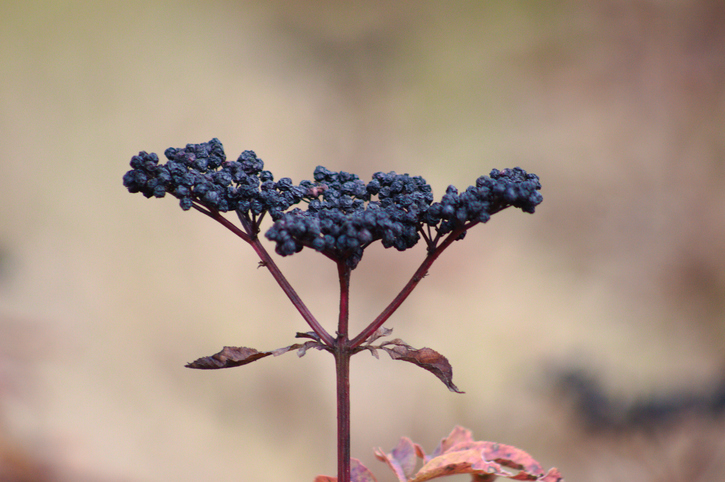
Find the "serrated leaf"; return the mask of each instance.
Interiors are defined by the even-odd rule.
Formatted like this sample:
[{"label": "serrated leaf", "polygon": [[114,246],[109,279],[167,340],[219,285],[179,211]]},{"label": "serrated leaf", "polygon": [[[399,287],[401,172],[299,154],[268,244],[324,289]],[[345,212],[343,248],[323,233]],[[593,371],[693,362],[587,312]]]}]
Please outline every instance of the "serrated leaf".
[{"label": "serrated leaf", "polygon": [[446,357],[432,349],[427,347],[416,349],[399,339],[397,339],[382,344],[379,348],[384,349],[393,359],[406,361],[414,364],[431,372],[443,382],[449,390],[458,393],[465,393],[458,389],[452,381],[452,368]]}]

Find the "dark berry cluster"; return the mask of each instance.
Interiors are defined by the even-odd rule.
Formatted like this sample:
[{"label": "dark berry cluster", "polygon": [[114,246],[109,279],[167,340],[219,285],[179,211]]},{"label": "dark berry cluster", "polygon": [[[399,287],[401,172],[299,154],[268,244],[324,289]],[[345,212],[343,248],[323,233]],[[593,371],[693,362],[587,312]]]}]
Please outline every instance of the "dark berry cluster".
[{"label": "dark berry cluster", "polygon": [[168,162],[160,165],[158,156],[154,153],[141,152],[131,159],[131,170],[124,175],[123,182],[130,192],[140,192],[147,197],[163,197],[168,193],[178,198],[182,209],[189,210],[194,203],[219,212],[236,211],[243,215],[253,214],[257,216],[269,211],[273,218],[277,218],[292,205],[301,201],[306,191],[305,186],[294,186],[288,177],[275,182],[271,172],[264,169],[263,161],[257,157],[253,151],[244,151],[236,161],[227,161],[221,142],[215,138],[208,142],[200,144],[189,144],[184,148],[169,148],[164,152]]},{"label": "dark berry cluster", "polygon": [[[378,172],[367,185],[355,175],[344,172],[333,172],[319,166],[314,173],[315,189],[322,194],[322,199],[312,199],[306,211],[295,208],[279,218],[266,234],[267,238],[276,242],[276,252],[284,256],[293,254],[308,246],[337,260],[344,259],[353,269],[361,259],[364,248],[379,239],[385,248],[394,247],[401,251],[413,247],[426,232],[421,229],[427,225],[429,249],[433,249],[441,236],[459,229],[458,239],[462,239],[467,229],[475,224],[488,222],[491,215],[512,205],[532,214],[542,199],[538,177],[519,168],[492,171],[490,175],[478,178],[476,184],[460,194],[454,186],[449,186],[441,201],[433,203],[432,189],[422,177]],[[436,236],[430,236],[430,229],[436,230]]]},{"label": "dark berry cluster", "polygon": [[379,239],[386,248],[393,247],[402,251],[415,245],[419,239],[418,229],[421,216],[428,208],[433,200],[432,189],[422,177],[378,172],[367,185],[355,175],[345,172],[333,172],[319,165],[314,172],[315,186],[313,190],[320,196],[310,201],[307,210],[294,209],[280,217],[266,234],[267,238],[276,242],[276,252],[284,256],[294,254],[307,246],[338,260],[344,259],[350,267],[355,267],[361,258],[364,248]]},{"label": "dark berry cluster", "polygon": [[[443,235],[456,231],[458,240],[475,224],[487,222],[491,215],[509,206],[531,213],[542,200],[539,178],[519,168],[490,171],[491,175],[478,178],[475,184],[461,193],[453,186],[449,186],[441,201],[433,203],[432,189],[422,177],[403,174],[377,172],[366,185],[357,175],[345,172],[333,172],[319,165],[314,172],[314,181],[304,181],[295,186],[288,177],[276,181],[253,151],[244,151],[236,161],[227,161],[220,140],[214,139],[207,143],[190,144],[183,148],[170,148],[165,151],[166,164],[160,164],[157,154],[141,152],[130,161],[132,169],[124,175],[123,182],[130,192],[140,192],[147,197],[163,197],[168,193],[178,198],[182,209],[187,210],[194,205],[218,212],[237,211],[241,219],[258,223],[264,213],[269,212],[275,222],[265,236],[275,243],[278,255],[287,256],[309,247],[353,268],[358,264],[366,247],[379,239],[385,248],[394,247],[401,252],[416,245],[422,234],[432,251]],[[307,209],[290,208],[304,200],[308,202]]]},{"label": "dark berry cluster", "polygon": [[529,173],[518,167],[512,169],[492,170],[489,176],[482,176],[477,179],[475,186],[471,186],[461,193],[453,186],[449,186],[440,202],[432,204],[421,220],[429,226],[436,228],[439,235],[443,235],[469,223],[487,222],[492,214],[496,213],[509,206],[517,207],[528,213],[534,213],[535,207],[542,202],[543,198],[539,192],[541,186],[538,176]]}]

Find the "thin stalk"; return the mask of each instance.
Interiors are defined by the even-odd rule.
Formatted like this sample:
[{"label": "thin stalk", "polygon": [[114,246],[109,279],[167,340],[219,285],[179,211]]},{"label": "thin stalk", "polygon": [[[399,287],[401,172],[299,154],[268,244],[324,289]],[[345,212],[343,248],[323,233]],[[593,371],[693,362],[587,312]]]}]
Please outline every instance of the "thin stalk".
[{"label": "thin stalk", "polygon": [[430,251],[419,267],[408,282],[398,294],[373,322],[364,329],[350,343],[350,348],[353,349],[365,342],[375,331],[379,329],[400,306],[425,276],[433,263],[447,247],[455,241],[469,226],[465,226],[451,232],[440,245],[437,246],[434,250]]},{"label": "thin stalk", "polygon": [[258,238],[254,238],[250,244],[258,255],[262,261],[262,265],[267,268],[291,301],[308,324],[324,343],[330,347],[334,346],[335,341],[328,331],[324,329],[309,310],[291,285],[281,272],[276,264],[261,243]]},{"label": "thin stalk", "polygon": [[192,206],[221,224],[245,241],[251,245],[261,260],[261,266],[266,267],[301,315],[311,328],[327,346],[334,347],[336,342],[327,330],[324,329],[309,310],[261,243],[258,237],[253,233],[246,233],[223,216],[218,211],[209,211],[194,204]]},{"label": "thin stalk", "polygon": [[340,310],[336,343],[334,352],[336,368],[337,404],[337,441],[338,463],[338,482],[350,482],[351,466],[351,447],[350,408],[350,392],[349,373],[350,359],[352,352],[349,346],[348,334],[349,304],[350,268],[346,266],[344,262],[338,262],[338,270],[340,286]]},{"label": "thin stalk", "polygon": [[349,309],[349,292],[351,269],[343,262],[337,262],[340,287],[340,311],[338,325],[338,344],[342,337],[347,343],[348,331]]}]

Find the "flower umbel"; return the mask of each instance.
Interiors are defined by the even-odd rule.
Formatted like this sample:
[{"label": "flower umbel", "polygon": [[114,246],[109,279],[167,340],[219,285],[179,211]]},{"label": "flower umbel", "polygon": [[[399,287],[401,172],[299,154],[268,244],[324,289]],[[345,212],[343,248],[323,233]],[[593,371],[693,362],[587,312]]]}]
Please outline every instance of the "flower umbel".
[{"label": "flower umbel", "polygon": [[[303,181],[296,186],[288,177],[275,182],[271,172],[264,170],[264,162],[252,151],[244,151],[236,161],[227,161],[220,141],[216,138],[204,144],[189,144],[184,148],[170,148],[165,151],[166,164],[160,164],[157,154],[141,152],[131,160],[131,169],[124,177],[124,184],[130,192],[141,192],[144,196],[162,198],[168,193],[178,198],[182,209],[188,210],[195,204],[213,212],[236,211],[242,219],[254,220],[256,226],[267,211],[275,222],[266,233],[266,237],[275,243],[275,251],[282,256],[292,255],[307,246],[337,261],[343,260],[352,270],[357,266],[366,247],[379,240],[385,248],[393,247],[401,251],[414,247],[423,235],[431,252],[443,236],[455,230],[461,231],[456,239],[461,239],[469,227],[488,221],[493,214],[511,205],[531,214],[542,200],[539,178],[519,168],[490,171],[490,176],[481,176],[461,194],[454,186],[449,186],[441,200],[434,203],[432,188],[422,177],[405,174],[376,172],[367,184],[353,173],[331,171],[319,165],[313,172],[313,181]],[[306,201],[306,209],[289,208]]]}]

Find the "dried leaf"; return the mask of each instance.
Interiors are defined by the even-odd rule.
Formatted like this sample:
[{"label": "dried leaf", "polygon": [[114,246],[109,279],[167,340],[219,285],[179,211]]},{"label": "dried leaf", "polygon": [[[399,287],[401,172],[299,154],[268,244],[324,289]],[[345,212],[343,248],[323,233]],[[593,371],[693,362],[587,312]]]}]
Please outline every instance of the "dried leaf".
[{"label": "dried leaf", "polygon": [[309,332],[305,332],[303,333],[301,332],[297,332],[295,336],[297,338],[309,338],[317,341],[321,341],[320,337],[313,331]]},{"label": "dried leaf", "polygon": [[447,386],[449,390],[458,393],[464,393],[457,388],[452,381],[452,368],[446,357],[440,354],[434,350],[426,347],[419,349],[414,348],[399,339],[395,339],[391,341],[383,344],[379,348],[384,349],[393,359],[407,361],[415,364],[431,372],[437,377]]},{"label": "dried leaf", "polygon": [[[385,454],[379,449],[374,450],[376,457],[389,465],[401,482],[424,482],[435,478],[458,474],[471,474],[473,482],[490,482],[499,476],[515,480],[526,480],[542,482],[561,482],[563,478],[558,470],[554,468],[545,473],[540,464],[527,453],[515,447],[503,444],[474,440],[470,431],[462,427],[455,427],[448,437],[442,439],[435,451],[430,455],[425,455],[421,447],[404,437],[391,454]],[[403,469],[403,461],[408,464],[412,452],[424,461],[424,465],[414,476]],[[507,470],[503,467],[517,470],[515,473]],[[395,452],[401,447],[400,454]]]},{"label": "dried leaf", "polygon": [[[357,459],[351,457],[351,476],[350,478],[351,482],[377,482],[377,480],[369,469],[368,469]],[[314,480],[314,482],[337,482],[337,477],[321,476],[317,476]]]},{"label": "dried leaf", "polygon": [[274,352],[260,352],[253,348],[241,347],[233,347],[225,346],[221,351],[211,356],[200,358],[186,365],[187,368],[204,369],[217,369],[234,367],[244,365],[265,357],[270,355]]},{"label": "dried leaf", "polygon": [[271,352],[275,357],[283,354],[293,350],[297,350],[298,357],[301,357],[305,355],[307,350],[308,349],[313,347],[319,349],[323,349],[323,346],[319,342],[315,341],[309,341],[302,344],[294,344],[289,346],[276,349]]},{"label": "dried leaf", "polygon": [[383,326],[379,328],[367,339],[366,344],[368,344],[372,343],[378,339],[382,337],[385,337],[390,335],[393,331],[393,329],[390,329]]},{"label": "dried leaf", "polygon": [[200,358],[186,365],[187,368],[202,369],[220,369],[241,366],[271,355],[275,357],[293,350],[297,350],[298,357],[304,356],[307,349],[314,348],[321,350],[326,348],[320,341],[309,341],[302,344],[295,344],[270,351],[260,352],[253,348],[241,347],[230,347],[226,346],[219,352],[211,356]]},{"label": "dried leaf", "polygon": [[357,353],[363,350],[369,350],[376,359],[380,359],[377,350],[380,346],[373,346],[372,343],[382,337],[389,336],[394,330],[381,326],[371,335],[367,338],[365,342],[356,348],[355,348],[353,353]]}]

